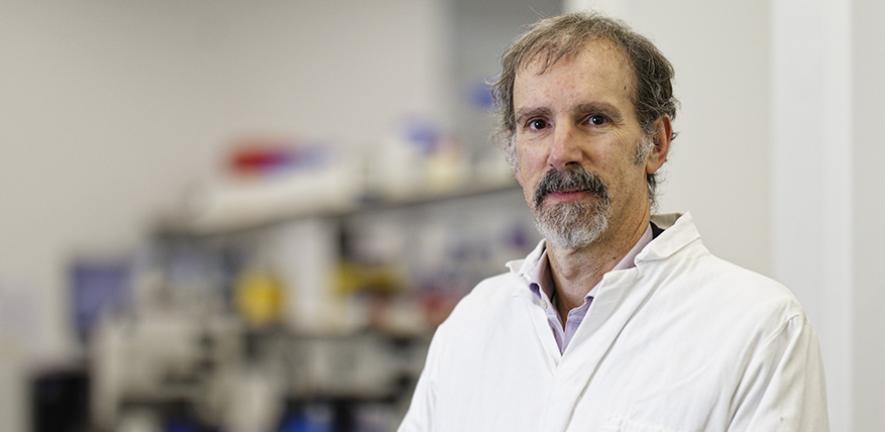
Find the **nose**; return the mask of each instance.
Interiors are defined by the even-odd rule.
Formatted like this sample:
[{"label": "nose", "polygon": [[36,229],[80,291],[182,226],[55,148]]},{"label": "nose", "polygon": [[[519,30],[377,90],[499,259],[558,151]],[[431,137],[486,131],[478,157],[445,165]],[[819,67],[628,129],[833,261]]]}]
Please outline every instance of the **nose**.
[{"label": "nose", "polygon": [[566,121],[559,121],[556,126],[552,135],[548,156],[548,164],[554,169],[561,170],[572,164],[576,164],[580,163],[581,153],[575,126]]}]

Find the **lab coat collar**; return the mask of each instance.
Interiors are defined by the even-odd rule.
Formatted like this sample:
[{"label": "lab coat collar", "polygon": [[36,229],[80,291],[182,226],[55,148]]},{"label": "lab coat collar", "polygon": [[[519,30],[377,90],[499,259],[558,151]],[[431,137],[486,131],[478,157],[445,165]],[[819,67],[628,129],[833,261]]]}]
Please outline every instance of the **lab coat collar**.
[{"label": "lab coat collar", "polygon": [[513,260],[506,263],[506,265],[511,272],[516,273],[524,278],[529,279],[529,273],[531,270],[541,258],[545,250],[545,241],[543,238],[530,253],[523,259]]},{"label": "lab coat collar", "polygon": [[700,234],[695,225],[691,214],[688,212],[684,213],[676,213],[657,215],[651,216],[651,221],[665,231],[647,245],[645,249],[638,254],[635,261],[638,267],[643,263],[668,258],[695,241],[700,239]]}]

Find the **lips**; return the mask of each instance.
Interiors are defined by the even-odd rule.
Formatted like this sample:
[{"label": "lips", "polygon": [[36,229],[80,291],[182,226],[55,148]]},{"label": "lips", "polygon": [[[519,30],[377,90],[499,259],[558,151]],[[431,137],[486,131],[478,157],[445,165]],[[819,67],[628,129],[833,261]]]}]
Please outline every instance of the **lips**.
[{"label": "lips", "polygon": [[543,199],[547,199],[548,197],[560,202],[570,202],[578,200],[583,198],[588,195],[596,196],[595,194],[588,190],[584,189],[572,189],[574,190],[552,191],[546,194]]},{"label": "lips", "polygon": [[551,204],[555,203],[556,204],[570,203],[594,197],[599,197],[597,193],[592,190],[584,188],[577,189],[573,188],[568,189],[550,190],[541,196],[537,204],[542,205],[546,202]]},{"label": "lips", "polygon": [[561,190],[552,190],[547,193],[551,193],[566,194],[570,193],[589,192],[589,190],[587,189],[563,189]]}]

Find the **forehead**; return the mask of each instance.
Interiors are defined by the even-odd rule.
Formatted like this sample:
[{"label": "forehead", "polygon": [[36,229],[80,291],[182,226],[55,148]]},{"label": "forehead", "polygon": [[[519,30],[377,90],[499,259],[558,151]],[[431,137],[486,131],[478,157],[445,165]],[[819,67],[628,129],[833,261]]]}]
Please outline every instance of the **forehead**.
[{"label": "forehead", "polygon": [[621,47],[606,39],[597,38],[586,42],[574,55],[568,55],[549,63],[544,52],[536,55],[517,69],[514,85],[514,108],[518,108],[518,103],[528,97],[534,98],[548,96],[562,96],[613,98],[632,101],[635,85],[634,72],[629,60]]}]

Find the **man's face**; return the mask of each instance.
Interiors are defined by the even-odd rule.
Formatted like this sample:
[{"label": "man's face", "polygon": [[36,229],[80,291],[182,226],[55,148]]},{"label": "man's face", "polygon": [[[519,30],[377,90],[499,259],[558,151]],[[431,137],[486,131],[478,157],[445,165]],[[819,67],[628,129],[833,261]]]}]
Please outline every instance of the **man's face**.
[{"label": "man's face", "polygon": [[650,167],[642,145],[650,143],[637,119],[631,98],[634,86],[633,71],[621,50],[607,40],[596,40],[588,43],[578,55],[561,60],[542,73],[540,62],[529,63],[519,70],[515,78],[513,100],[516,128],[513,139],[516,153],[516,176],[543,235],[560,247],[575,248],[586,246],[616,230],[618,223],[649,211],[646,178],[647,169],[657,170],[657,166]]}]

